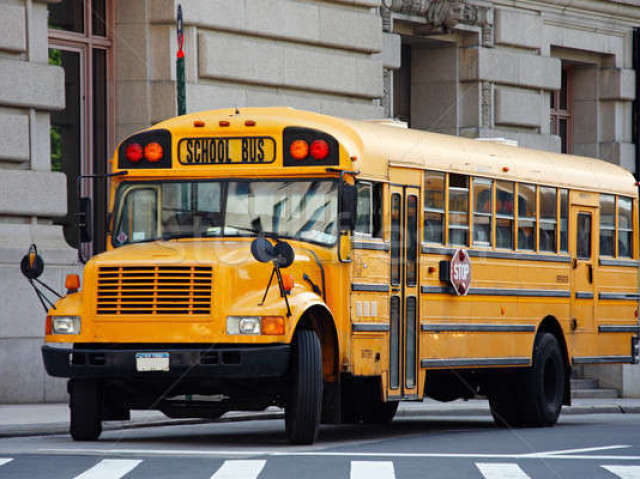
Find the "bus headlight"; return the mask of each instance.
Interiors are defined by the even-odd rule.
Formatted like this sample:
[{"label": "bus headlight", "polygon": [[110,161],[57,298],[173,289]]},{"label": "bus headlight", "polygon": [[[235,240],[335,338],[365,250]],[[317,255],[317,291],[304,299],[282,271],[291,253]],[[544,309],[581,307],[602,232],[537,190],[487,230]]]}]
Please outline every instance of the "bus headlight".
[{"label": "bus headlight", "polygon": [[281,335],[285,334],[285,329],[284,318],[281,316],[229,316],[227,319],[227,334],[232,335]]},{"label": "bus headlight", "polygon": [[80,334],[80,316],[52,316],[52,324],[53,334]]},{"label": "bus headlight", "polygon": [[234,335],[242,334],[251,335],[257,335],[261,334],[261,318],[257,316],[229,316],[227,319],[227,334]]}]

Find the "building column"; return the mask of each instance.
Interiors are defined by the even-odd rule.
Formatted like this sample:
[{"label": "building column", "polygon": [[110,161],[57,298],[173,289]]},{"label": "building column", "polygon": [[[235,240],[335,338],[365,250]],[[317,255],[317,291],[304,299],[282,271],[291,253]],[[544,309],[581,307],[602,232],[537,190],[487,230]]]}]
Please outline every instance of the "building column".
[{"label": "building column", "polygon": [[77,271],[76,252],[67,245],[62,234],[62,227],[53,225],[53,219],[66,215],[66,179],[63,174],[50,171],[49,111],[64,108],[64,70],[48,64],[47,21],[47,4],[41,1],[26,0],[0,5],[0,52],[0,145],[0,166],[3,170],[0,180],[0,296],[5,300],[0,312],[0,403],[53,401],[65,399],[65,381],[49,378],[44,371],[40,350],[43,340],[46,314],[26,279],[20,274],[19,263],[31,243],[35,243],[45,262],[45,272],[42,279],[58,291],[62,290],[65,272]]}]

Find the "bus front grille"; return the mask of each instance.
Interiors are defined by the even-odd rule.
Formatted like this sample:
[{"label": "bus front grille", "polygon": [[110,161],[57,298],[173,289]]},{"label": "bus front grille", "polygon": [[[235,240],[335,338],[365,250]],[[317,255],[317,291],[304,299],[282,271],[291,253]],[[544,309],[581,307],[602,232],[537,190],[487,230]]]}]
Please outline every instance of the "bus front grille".
[{"label": "bus front grille", "polygon": [[137,314],[142,315],[208,315],[211,311],[212,277],[212,267],[198,266],[124,266],[120,267],[100,267],[98,272],[97,293],[97,315]]}]

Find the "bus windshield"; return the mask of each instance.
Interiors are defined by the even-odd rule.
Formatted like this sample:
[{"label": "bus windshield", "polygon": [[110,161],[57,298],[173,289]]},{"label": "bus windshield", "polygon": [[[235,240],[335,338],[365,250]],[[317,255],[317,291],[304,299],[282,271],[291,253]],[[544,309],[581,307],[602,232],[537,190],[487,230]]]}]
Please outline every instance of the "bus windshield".
[{"label": "bus windshield", "polygon": [[125,183],[119,187],[115,211],[115,227],[112,238],[113,246],[164,239],[195,237],[251,236],[262,234],[308,241],[328,245],[334,244],[337,237],[337,219],[338,189],[336,180],[283,181],[256,181],[177,181],[134,183]]}]

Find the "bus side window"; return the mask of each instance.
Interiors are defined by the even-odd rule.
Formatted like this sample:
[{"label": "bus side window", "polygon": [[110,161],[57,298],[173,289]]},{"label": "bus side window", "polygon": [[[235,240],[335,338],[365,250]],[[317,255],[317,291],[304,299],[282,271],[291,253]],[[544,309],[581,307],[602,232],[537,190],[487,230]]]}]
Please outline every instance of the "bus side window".
[{"label": "bus side window", "polygon": [[600,221],[599,226],[600,256],[615,256],[615,195],[606,195],[600,194]]},{"label": "bus side window", "polygon": [[506,181],[496,181],[496,248],[513,249],[514,225],[514,183]]},{"label": "bus side window", "polygon": [[581,259],[591,259],[591,213],[579,213],[577,220],[577,256]]},{"label": "bus side window", "polygon": [[357,192],[357,215],[355,232],[360,234],[382,239],[382,184],[362,181],[356,182]]},{"label": "bus side window", "polygon": [[483,246],[491,246],[492,218],[492,187],[493,181],[488,179],[475,177],[472,179],[473,209],[473,244]]},{"label": "bus side window", "polygon": [[455,174],[450,174],[449,195],[449,243],[453,245],[466,246],[469,244],[469,177],[465,175]]},{"label": "bus side window", "polygon": [[560,252],[568,252],[568,189],[561,189],[560,192]]},{"label": "bus side window", "polygon": [[430,171],[426,171],[424,182],[424,241],[432,243],[444,244],[444,240],[445,190],[445,173]]},{"label": "bus side window", "polygon": [[372,233],[372,192],[373,188],[371,182],[365,182],[359,181],[356,183],[357,193],[357,212],[355,232],[370,236]]},{"label": "bus side window", "polygon": [[539,247],[540,251],[556,252],[557,218],[557,192],[556,188],[544,187],[539,187],[540,197],[540,217],[539,240]]},{"label": "bus side window", "polygon": [[630,198],[618,197],[618,257],[633,257],[633,238],[632,201]]},{"label": "bus side window", "polygon": [[534,185],[520,183],[518,189],[518,249],[531,250],[535,250],[536,216],[536,186]]}]

